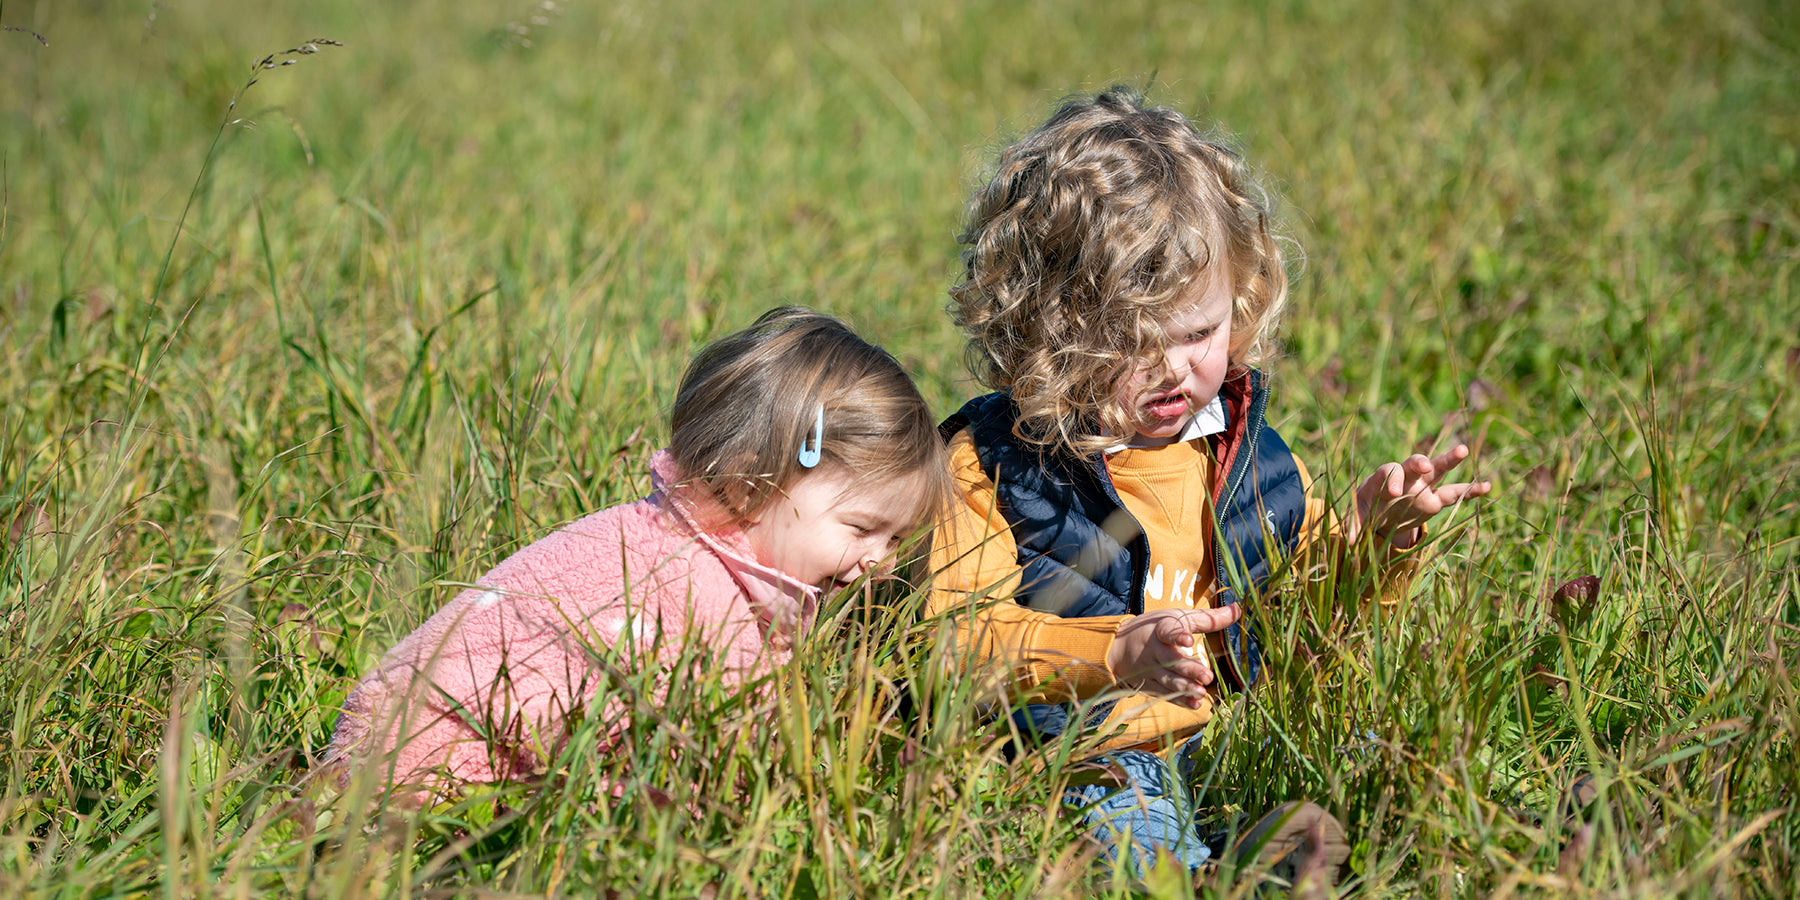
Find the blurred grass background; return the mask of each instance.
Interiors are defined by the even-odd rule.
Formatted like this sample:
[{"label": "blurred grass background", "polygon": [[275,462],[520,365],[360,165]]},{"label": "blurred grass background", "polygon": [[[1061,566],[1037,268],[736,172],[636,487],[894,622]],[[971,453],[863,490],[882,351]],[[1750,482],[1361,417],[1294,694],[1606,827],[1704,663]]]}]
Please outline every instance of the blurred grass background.
[{"label": "blurred grass background", "polygon": [[[1069,94],[1126,82],[1231,134],[1279,197],[1297,277],[1272,416],[1332,493],[1412,447],[1471,440],[1499,494],[1439,536],[1444,557],[1404,606],[1377,616],[1331,598],[1270,611],[1277,678],[1222,725],[1206,802],[1215,823],[1303,794],[1331,805],[1359,840],[1348,890],[1366,895],[1789,895],[1796,880],[1800,489],[1800,316],[1792,292],[1800,241],[1800,22],[1782,2],[940,3],[312,3],[16,1],[0,8],[0,154],[5,192],[0,239],[0,523],[0,893],[50,897],[557,893],[1012,896],[1185,891],[1176,881],[1129,885],[1092,860],[1054,809],[1058,774],[996,765],[992,734],[967,722],[974,687],[943,687],[915,733],[871,711],[870,680],[933,672],[933,653],[849,616],[792,675],[778,715],[694,690],[687,753],[670,756],[652,733],[626,761],[582,758],[580,734],[538,792],[509,790],[378,827],[304,777],[354,677],[463,583],[563,520],[641,494],[674,382],[692,349],[783,302],[837,312],[902,358],[940,413],[976,392],[944,310],[963,200],[999,148]],[[596,769],[696,787],[675,813],[608,796]],[[1556,798],[1584,772],[1602,793],[1587,819],[1562,823]],[[1546,603],[1557,585],[1592,573],[1594,602]],[[736,727],[760,714],[786,723],[772,745]],[[1243,894],[1255,881],[1226,876],[1202,889]]]}]

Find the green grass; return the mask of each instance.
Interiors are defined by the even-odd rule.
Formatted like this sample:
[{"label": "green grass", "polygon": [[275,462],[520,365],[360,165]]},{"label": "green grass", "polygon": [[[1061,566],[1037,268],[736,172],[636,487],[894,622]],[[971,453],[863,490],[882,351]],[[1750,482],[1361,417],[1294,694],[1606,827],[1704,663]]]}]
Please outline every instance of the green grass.
[{"label": "green grass", "polygon": [[[1331,806],[1359,841],[1349,890],[1363,895],[1785,896],[1800,875],[1800,690],[1800,304],[1800,27],[1779,2],[1322,3],[756,4],[313,2],[254,12],[217,0],[148,4],[93,1],[0,7],[0,119],[5,196],[0,245],[0,668],[0,894],[29,897],[596,894],[690,896],[717,880],[727,895],[1079,896],[1179,890],[1169,882],[1131,887],[1091,860],[1056,807],[1057,775],[996,764],[995,735],[969,720],[979,691],[942,675],[928,625],[891,631],[848,602],[780,686],[781,704],[726,697],[701,673],[666,709],[635,719],[629,750],[596,760],[601,723],[585,723],[536,789],[500,788],[426,814],[372,813],[357,788],[338,796],[306,778],[354,678],[462,583],[560,522],[644,492],[675,378],[697,344],[790,301],[840,313],[901,357],[941,413],[975,392],[944,306],[962,200],[998,147],[1069,92],[1124,81],[1228,129],[1267,175],[1302,254],[1272,415],[1338,502],[1363,472],[1418,445],[1469,439],[1498,494],[1436,533],[1441,559],[1397,608],[1297,595],[1268,614],[1275,678],[1220,725],[1204,801],[1218,819],[1305,794]],[[1535,819],[1583,772],[1602,793],[1586,825]],[[885,682],[935,688],[916,731],[890,717]],[[1586,573],[1599,578],[1598,602],[1557,616],[1546,597]],[[251,63],[319,36],[344,42],[267,71]],[[644,785],[675,794],[667,810],[646,803]]]}]

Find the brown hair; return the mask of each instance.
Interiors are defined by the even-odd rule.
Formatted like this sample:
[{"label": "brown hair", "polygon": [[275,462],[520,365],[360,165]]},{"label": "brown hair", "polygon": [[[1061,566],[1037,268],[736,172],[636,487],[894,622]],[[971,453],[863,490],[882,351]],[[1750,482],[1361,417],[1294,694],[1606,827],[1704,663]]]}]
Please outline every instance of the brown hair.
[{"label": "brown hair", "polygon": [[889,353],[863,340],[836,318],[797,307],[781,307],[765,313],[749,327],[711,343],[696,355],[683,377],[672,411],[671,454],[690,483],[705,486],[724,514],[739,523],[751,517],[807,470],[798,460],[803,443],[810,448],[821,408],[824,418],[818,467],[837,466],[868,480],[921,476],[925,522],[930,525],[946,509],[952,491],[945,451],[929,409],[903,369]]},{"label": "brown hair", "polygon": [[1133,425],[1114,398],[1114,385],[1138,366],[1155,366],[1165,348],[1161,324],[1217,275],[1215,266],[1223,264],[1233,298],[1231,368],[1262,365],[1276,356],[1274,332],[1286,300],[1287,277],[1266,194],[1253,179],[1238,154],[1219,139],[1203,134],[1177,110],[1147,106],[1131,88],[1115,87],[1097,96],[1067,101],[1044,124],[1001,153],[996,172],[974,195],[962,235],[964,278],[951,288],[951,315],[969,336],[969,366],[983,384],[1009,392],[1021,411],[1013,433],[1032,445],[1086,455],[1110,443],[1101,434],[1130,434]]}]

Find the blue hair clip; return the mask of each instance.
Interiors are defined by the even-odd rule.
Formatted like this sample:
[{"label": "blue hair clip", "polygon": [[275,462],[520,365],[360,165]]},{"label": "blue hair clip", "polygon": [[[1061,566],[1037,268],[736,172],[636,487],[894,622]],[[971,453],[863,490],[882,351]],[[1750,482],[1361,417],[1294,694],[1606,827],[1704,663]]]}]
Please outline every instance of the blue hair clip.
[{"label": "blue hair clip", "polygon": [[808,469],[814,468],[820,463],[822,455],[822,443],[824,419],[822,402],[818,409],[815,426],[810,444],[804,440],[798,454],[798,460],[801,466]]}]

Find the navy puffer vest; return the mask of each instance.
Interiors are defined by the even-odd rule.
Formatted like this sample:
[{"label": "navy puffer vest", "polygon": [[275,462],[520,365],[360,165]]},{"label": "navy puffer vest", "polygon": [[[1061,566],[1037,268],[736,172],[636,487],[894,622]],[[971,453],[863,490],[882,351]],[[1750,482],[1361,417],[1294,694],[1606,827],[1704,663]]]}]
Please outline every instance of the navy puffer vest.
[{"label": "navy puffer vest", "polygon": [[[1120,501],[1102,457],[1078,458],[1041,452],[1019,442],[1011,432],[1018,411],[1008,394],[995,393],[972,399],[940,427],[946,439],[969,428],[983,469],[996,486],[999,510],[1010,524],[1024,570],[1022,587],[1015,599],[1028,607],[1070,618],[1142,613],[1149,552],[1147,537]],[[1273,550],[1288,556],[1297,543],[1305,514],[1305,495],[1297,467],[1285,442],[1263,420],[1268,397],[1264,374],[1249,370],[1226,382],[1221,391],[1227,414],[1227,430],[1208,438],[1225,475],[1215,487],[1214,510],[1216,604],[1224,606],[1261,593],[1275,564]],[[1252,614],[1226,630],[1225,685],[1238,691],[1255,684],[1262,665]],[[1041,733],[1058,733],[1061,727],[1038,728]]]}]

